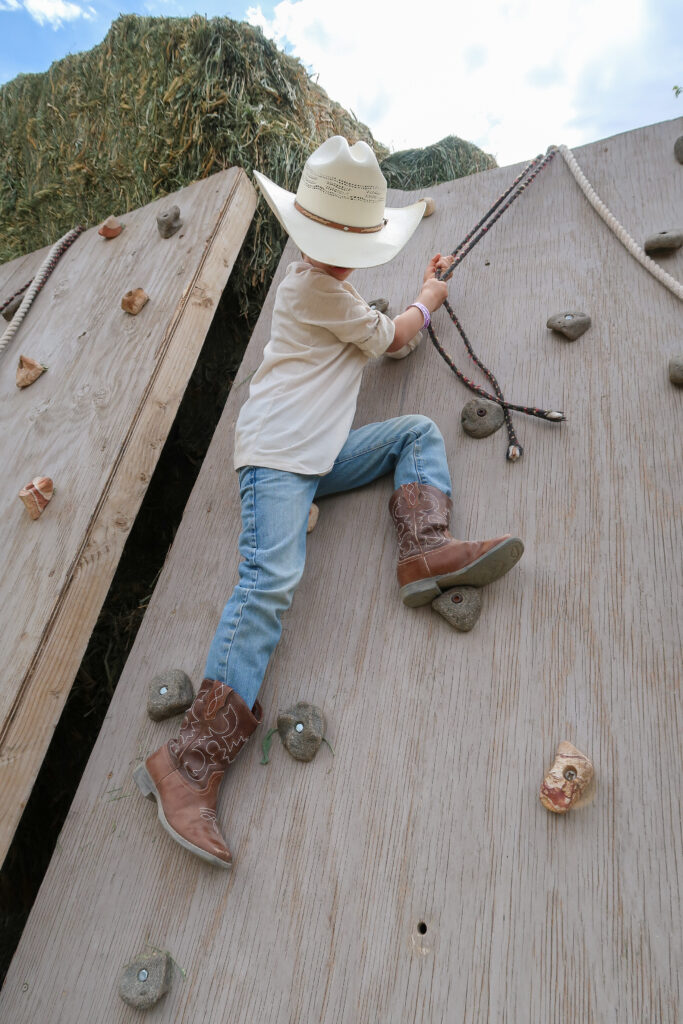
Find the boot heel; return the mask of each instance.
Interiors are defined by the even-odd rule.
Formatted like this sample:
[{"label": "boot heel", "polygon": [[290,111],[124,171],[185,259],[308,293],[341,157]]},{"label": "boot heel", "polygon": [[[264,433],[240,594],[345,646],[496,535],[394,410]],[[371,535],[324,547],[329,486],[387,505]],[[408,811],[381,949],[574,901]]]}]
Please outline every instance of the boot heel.
[{"label": "boot heel", "polygon": [[404,604],[409,607],[417,607],[429,603],[435,598],[439,596],[442,592],[436,582],[430,579],[426,579],[417,581],[413,583],[407,584],[400,589],[400,597]]},{"label": "boot heel", "polygon": [[134,769],[133,778],[143,796],[154,801],[156,797],[156,789],[147,769],[144,763]]}]

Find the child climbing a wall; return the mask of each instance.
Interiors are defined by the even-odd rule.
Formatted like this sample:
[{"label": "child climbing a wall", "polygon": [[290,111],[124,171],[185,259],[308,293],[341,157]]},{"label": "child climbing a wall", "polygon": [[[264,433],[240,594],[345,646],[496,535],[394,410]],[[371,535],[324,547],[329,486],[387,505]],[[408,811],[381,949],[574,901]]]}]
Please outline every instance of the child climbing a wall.
[{"label": "child climbing a wall", "polygon": [[157,800],[159,818],[166,831],[185,848],[214,865],[230,868],[233,859],[216,822],[216,799],[224,773],[261,721],[262,713],[257,698],[269,660],[281,635],[281,615],[288,609],[304,569],[309,512],[314,499],[361,486],[392,472],[395,488],[388,506],[398,537],[398,582],[403,603],[419,607],[454,585],[483,586],[505,574],[521,558],[523,543],[509,534],[482,542],[464,542],[450,536],[451,482],[442,435],[430,418],[408,415],[351,429],[363,370],[368,360],[387,354],[401,359],[416,347],[420,331],[447,297],[447,285],[436,276],[451,263],[437,254],[429,262],[417,297],[394,320],[368,305],[348,281],[353,269],[385,264],[405,246],[422,218],[424,201],[402,208],[386,208],[386,183],[371,148],[361,140],[352,146],[338,135],[325,141],[307,161],[295,196],[257,172],[255,177],[268,203],[303,255],[289,266],[276,294],[269,341],[236,425],[234,464],[239,476],[242,518],[240,579],[224,609],[208,655],[204,681],[181,726],[179,737],[166,743],[134,771],[142,794]]}]

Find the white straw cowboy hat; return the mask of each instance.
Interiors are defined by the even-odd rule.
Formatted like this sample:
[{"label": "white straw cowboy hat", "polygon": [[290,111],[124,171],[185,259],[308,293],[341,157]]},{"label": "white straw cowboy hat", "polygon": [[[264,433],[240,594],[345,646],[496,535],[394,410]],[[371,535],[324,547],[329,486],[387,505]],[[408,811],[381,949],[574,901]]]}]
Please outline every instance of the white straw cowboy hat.
[{"label": "white straw cowboy hat", "polygon": [[424,200],[403,208],[385,208],[387,186],[372,148],[361,140],[350,147],[345,137],[334,136],[324,142],[306,161],[296,195],[280,187],[259,172],[253,173],[269,205],[282,225],[302,252],[316,261],[339,267],[358,268],[382,265],[396,255],[407,242],[422,218],[425,206]]}]

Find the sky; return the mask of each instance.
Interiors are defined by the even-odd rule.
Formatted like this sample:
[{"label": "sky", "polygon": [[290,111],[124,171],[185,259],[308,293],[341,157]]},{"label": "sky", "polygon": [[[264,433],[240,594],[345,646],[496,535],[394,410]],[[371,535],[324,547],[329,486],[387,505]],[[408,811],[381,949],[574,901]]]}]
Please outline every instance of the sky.
[{"label": "sky", "polygon": [[103,39],[112,21],[121,13],[176,16],[226,16],[256,24],[284,50],[299,58],[327,93],[367,125],[376,139],[393,150],[430,145],[453,133],[491,153],[501,166],[533,158],[552,144],[581,145],[644,125],[683,116],[683,93],[676,99],[673,86],[683,86],[683,0],[572,0],[571,4],[543,0],[509,0],[408,6],[386,0],[291,0],[269,3],[143,0],[137,4],[115,0],[0,0],[0,84],[20,73],[45,71],[54,60],[91,47]]}]

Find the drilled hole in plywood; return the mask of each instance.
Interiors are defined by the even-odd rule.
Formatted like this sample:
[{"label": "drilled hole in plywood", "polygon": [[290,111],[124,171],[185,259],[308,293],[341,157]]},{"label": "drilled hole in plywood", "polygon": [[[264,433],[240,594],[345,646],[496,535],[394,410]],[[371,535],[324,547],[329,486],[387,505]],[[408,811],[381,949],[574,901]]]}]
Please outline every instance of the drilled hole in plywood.
[{"label": "drilled hole in plywood", "polygon": [[425,935],[427,931],[427,926],[425,922],[421,920],[418,924],[417,929],[420,935]]}]

